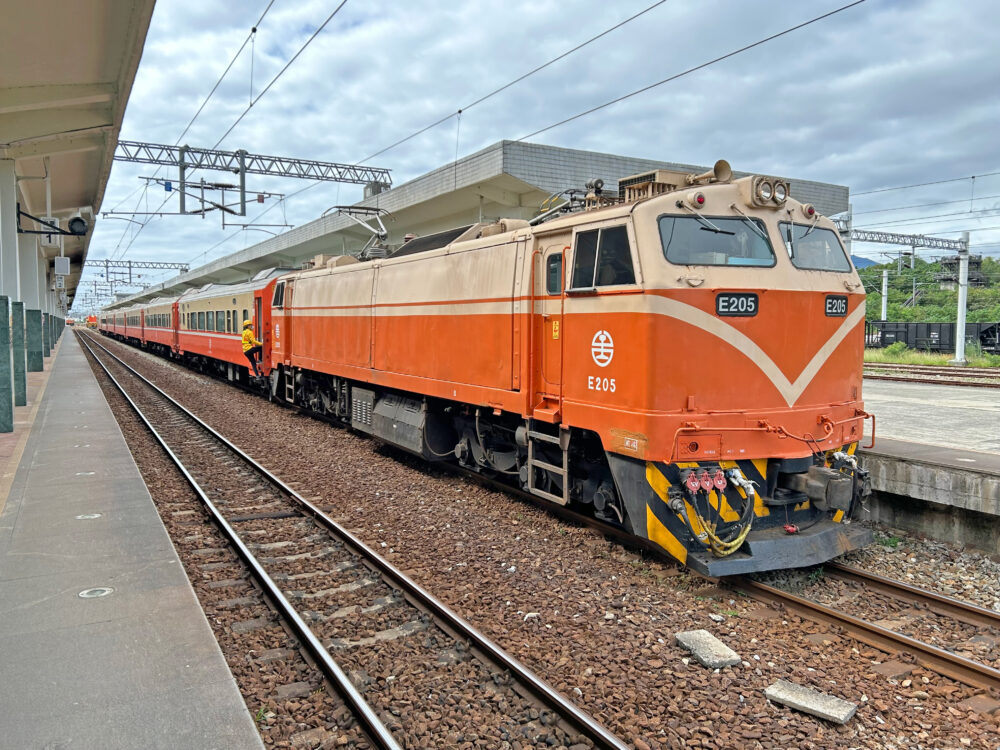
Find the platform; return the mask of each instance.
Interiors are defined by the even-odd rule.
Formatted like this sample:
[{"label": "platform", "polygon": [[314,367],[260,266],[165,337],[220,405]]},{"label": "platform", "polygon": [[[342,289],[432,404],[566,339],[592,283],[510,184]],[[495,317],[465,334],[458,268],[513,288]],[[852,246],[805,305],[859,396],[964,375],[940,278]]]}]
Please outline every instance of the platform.
[{"label": "platform", "polygon": [[[40,373],[33,387],[45,390],[35,414],[26,409],[22,432],[30,427],[8,496],[0,495],[0,700],[4,713],[0,746],[24,748],[263,748],[263,744],[113,416],[74,336],[63,337],[50,372]],[[102,587],[113,588],[113,593],[97,598],[81,598],[81,592]],[[18,451],[19,438],[11,441],[10,458]]]},{"label": "platform", "polygon": [[934,537],[1000,552],[1000,398],[995,390],[962,386],[945,386],[884,381],[864,381],[865,408],[877,416],[875,447],[860,450],[861,462],[870,472],[874,494],[865,517],[882,523],[929,534]]}]

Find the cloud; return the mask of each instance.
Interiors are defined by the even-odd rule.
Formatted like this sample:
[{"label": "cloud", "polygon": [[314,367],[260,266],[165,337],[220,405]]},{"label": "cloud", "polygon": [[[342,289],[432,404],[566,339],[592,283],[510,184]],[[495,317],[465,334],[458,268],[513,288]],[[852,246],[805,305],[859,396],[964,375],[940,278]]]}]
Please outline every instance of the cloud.
[{"label": "cloud", "polygon": [[[503,138],[516,138],[784,29],[840,5],[779,2],[766,5],[705,0],[694,5],[673,0],[493,98],[467,109],[474,100],[646,7],[652,1],[545,3],[511,0],[502,3],[362,2],[350,0],[219,147],[352,163],[464,106],[459,130],[456,117],[372,161],[391,170],[396,185],[449,162],[456,153],[468,154]],[[946,0],[893,3],[872,1],[693,74],[532,138],[541,143],[705,165],[726,157],[736,168],[850,185],[852,192],[1000,170],[1000,147],[995,136],[1000,110],[994,87],[1000,73],[989,19],[995,13],[991,0],[968,0],[959,12]],[[157,4],[123,126],[122,138],[174,143],[246,36],[266,2],[233,6],[191,1]],[[336,6],[328,0],[277,0],[260,25],[253,47],[253,90],[257,95]],[[170,216],[149,221],[125,258],[190,261],[235,232],[221,229],[219,219]],[[182,142],[211,147],[249,104],[251,53],[249,44]],[[331,205],[360,199],[360,186],[322,184],[270,211],[263,222],[300,224],[312,219]],[[967,197],[973,185],[969,181],[854,198],[857,212]],[[136,225],[100,219],[89,251],[93,259],[120,255]],[[102,208],[109,210],[135,190],[152,166],[115,164]],[[936,233],[1000,225],[1000,219],[959,215],[925,224],[893,225],[894,231]],[[253,177],[250,187],[289,194],[305,186],[301,181]],[[265,238],[259,232],[239,232],[208,255],[214,258]],[[154,186],[122,203],[120,208],[155,209],[165,194]],[[869,216],[913,221],[945,211],[931,207]],[[974,232],[972,241],[1000,254],[1000,230]],[[1000,194],[999,176],[975,181],[978,195]],[[228,179],[225,175],[204,173],[206,180]]]}]

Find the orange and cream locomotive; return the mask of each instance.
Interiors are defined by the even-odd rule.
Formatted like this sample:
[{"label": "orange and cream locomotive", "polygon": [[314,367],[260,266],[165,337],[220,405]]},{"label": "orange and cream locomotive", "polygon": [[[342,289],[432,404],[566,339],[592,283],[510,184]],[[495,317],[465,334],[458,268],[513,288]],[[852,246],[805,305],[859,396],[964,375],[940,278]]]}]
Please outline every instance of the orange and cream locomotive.
[{"label": "orange and cream locomotive", "polygon": [[[854,457],[866,415],[861,399],[865,295],[832,222],[789,196],[787,182],[762,176],[735,179],[722,161],[702,176],[660,171],[623,179],[614,198],[591,191],[576,212],[553,210],[540,221],[502,220],[410,240],[387,258],[319,257],[310,268],[260,280],[254,319],[264,344],[262,368],[270,395],[435,461],[447,460],[499,478],[553,503],[583,509],[657,545],[703,574],[724,575],[818,563],[869,542],[869,531],[848,522],[868,483]],[[197,293],[202,306],[236,299],[222,286]],[[230,376],[247,362],[224,356]]]}]

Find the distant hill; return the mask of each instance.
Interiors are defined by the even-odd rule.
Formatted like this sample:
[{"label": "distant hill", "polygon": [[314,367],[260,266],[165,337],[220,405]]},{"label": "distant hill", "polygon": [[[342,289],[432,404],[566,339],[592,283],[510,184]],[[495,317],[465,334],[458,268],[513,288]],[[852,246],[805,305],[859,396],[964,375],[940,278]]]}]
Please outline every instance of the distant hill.
[{"label": "distant hill", "polygon": [[854,255],[851,255],[851,259],[855,266],[858,270],[879,264],[875,261],[862,257]]}]

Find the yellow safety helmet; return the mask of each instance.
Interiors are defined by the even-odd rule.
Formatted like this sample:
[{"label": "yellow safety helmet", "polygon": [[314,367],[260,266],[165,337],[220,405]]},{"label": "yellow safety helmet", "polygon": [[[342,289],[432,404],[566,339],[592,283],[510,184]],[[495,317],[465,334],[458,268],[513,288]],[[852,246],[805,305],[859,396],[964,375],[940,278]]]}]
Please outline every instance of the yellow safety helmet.
[{"label": "yellow safety helmet", "polygon": [[245,320],[243,323],[243,327],[245,328],[253,325],[251,320]]}]

